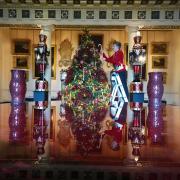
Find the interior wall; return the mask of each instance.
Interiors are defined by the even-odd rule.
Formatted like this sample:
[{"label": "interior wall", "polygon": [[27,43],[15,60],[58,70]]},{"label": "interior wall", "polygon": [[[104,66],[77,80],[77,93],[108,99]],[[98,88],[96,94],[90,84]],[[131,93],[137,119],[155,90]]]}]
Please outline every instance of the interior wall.
[{"label": "interior wall", "polygon": [[[169,104],[180,104],[180,80],[178,77],[180,65],[179,56],[180,58],[180,30],[173,30],[169,31],[165,30],[151,30],[141,31],[142,37],[142,43],[148,43],[148,60],[147,65],[148,71],[163,71],[167,72],[167,83],[163,86],[165,87],[164,94],[164,99],[166,99]],[[33,45],[38,43],[39,30],[35,29],[16,29],[1,27],[0,30],[0,77],[0,99],[6,99],[10,98],[9,89],[9,84],[11,77],[10,71],[13,67],[12,44],[12,39],[29,39],[31,42],[31,53],[29,56],[29,80],[27,83],[27,92],[26,97],[32,97],[34,88],[35,80],[32,73],[33,57],[32,55],[34,51],[33,49]],[[51,82],[52,86],[51,88],[53,97],[56,97],[58,92],[60,88],[60,70],[68,67],[59,67],[59,62],[61,59],[59,52],[60,43],[67,38],[72,44],[73,49],[72,58],[75,52],[78,47],[78,36],[83,32],[79,30],[61,29],[56,29],[52,34],[52,44],[56,45],[56,79]],[[167,69],[152,69],[151,42],[169,42],[169,46],[168,65]],[[121,41],[122,45],[122,49],[124,50],[124,45],[128,40],[128,33],[124,30],[94,30],[90,32],[93,34],[102,34],[104,38],[103,47],[106,53],[109,46],[110,40],[117,40]],[[104,62],[103,67],[107,73],[109,79],[109,73],[113,67],[108,67],[106,62]],[[144,81],[144,91],[146,92],[147,81]],[[147,94],[144,96],[147,97]]]},{"label": "interior wall", "polygon": [[[163,99],[165,99],[166,100],[168,104],[180,105],[180,85],[179,72],[180,64],[179,60],[180,52],[180,30],[157,30],[155,31],[151,30],[149,31],[145,31],[141,32],[143,37],[142,42],[148,44],[148,62],[147,64],[148,68],[148,72],[166,72],[167,74],[166,84],[164,84],[164,92]],[[151,44],[153,42],[167,42],[169,45],[168,49],[167,62],[167,68],[165,69],[153,69],[152,66],[152,61]],[[147,88],[146,90],[148,79],[148,75],[147,77],[147,81],[144,82],[144,91],[147,92]],[[146,92],[145,97],[147,97],[147,93]]]}]

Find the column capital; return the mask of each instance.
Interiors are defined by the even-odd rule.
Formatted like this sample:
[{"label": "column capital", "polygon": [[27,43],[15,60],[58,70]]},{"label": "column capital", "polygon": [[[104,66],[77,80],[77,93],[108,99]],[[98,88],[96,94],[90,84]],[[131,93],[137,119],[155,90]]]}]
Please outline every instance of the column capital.
[{"label": "column capital", "polygon": [[54,31],[55,27],[54,25],[42,25],[41,28],[42,30],[51,32]]},{"label": "column capital", "polygon": [[126,25],[125,30],[129,33],[137,32],[139,28],[138,26],[127,26]]},{"label": "column capital", "polygon": [[42,29],[40,30],[44,33],[42,34],[48,34],[55,30],[55,26],[53,25],[41,25],[41,24],[37,26],[40,28]]}]

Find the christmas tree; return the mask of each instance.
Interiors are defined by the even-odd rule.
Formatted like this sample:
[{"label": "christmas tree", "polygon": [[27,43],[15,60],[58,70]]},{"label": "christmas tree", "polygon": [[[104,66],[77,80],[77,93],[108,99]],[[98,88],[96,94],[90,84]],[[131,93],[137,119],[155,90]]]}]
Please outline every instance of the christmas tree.
[{"label": "christmas tree", "polygon": [[110,89],[108,84],[108,80],[105,72],[101,67],[101,62],[98,50],[95,46],[94,42],[92,41],[91,36],[87,30],[81,37],[81,43],[78,50],[74,56],[72,66],[66,70],[67,76],[65,82],[65,88],[63,97],[65,102],[66,102],[65,106],[66,114],[65,112],[66,119],[72,123],[72,129],[77,141],[77,148],[80,153],[84,155],[97,150],[98,146],[98,142],[100,137],[98,133],[100,129],[100,123],[104,118],[106,114],[108,107],[110,95]]},{"label": "christmas tree", "polygon": [[102,68],[101,67],[101,62],[98,50],[95,46],[94,42],[91,40],[91,36],[88,31],[85,31],[81,38],[81,43],[79,48],[76,52],[75,57],[74,55],[72,66],[66,70],[67,74],[67,75],[65,83],[65,100],[69,105],[80,106],[85,106],[87,111],[91,111],[95,108],[100,107],[104,107],[108,105],[110,94],[110,89],[108,84],[108,80],[106,74]]}]

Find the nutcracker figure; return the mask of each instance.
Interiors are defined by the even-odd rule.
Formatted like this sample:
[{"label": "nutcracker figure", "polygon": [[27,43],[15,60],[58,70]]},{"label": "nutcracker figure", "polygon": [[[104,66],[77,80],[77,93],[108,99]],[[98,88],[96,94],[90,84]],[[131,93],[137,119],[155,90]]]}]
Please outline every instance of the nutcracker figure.
[{"label": "nutcracker figure", "polygon": [[38,157],[44,154],[45,152],[44,148],[46,141],[48,137],[48,133],[46,132],[47,130],[47,124],[45,120],[44,114],[44,110],[36,109],[34,109],[34,121],[33,134],[33,138],[36,142],[37,151],[37,155]]},{"label": "nutcracker figure", "polygon": [[43,78],[46,68],[46,67],[48,64],[47,56],[49,56],[50,52],[47,48],[46,41],[47,37],[41,30],[39,37],[39,41],[38,46],[34,49],[35,53],[35,58],[36,68],[39,73],[39,75],[42,79]]},{"label": "nutcracker figure", "polygon": [[46,109],[48,105],[48,81],[44,78],[45,74],[46,66],[48,65],[48,61],[47,56],[49,56],[49,51],[47,48],[46,41],[47,37],[44,33],[43,35],[43,31],[41,31],[39,37],[39,41],[38,46],[34,49],[35,53],[35,68],[38,73],[38,75],[40,78],[36,80],[35,84],[35,88],[36,88],[34,92],[35,108],[38,109]]},{"label": "nutcracker figure", "polygon": [[136,35],[134,38],[134,44],[132,49],[129,54],[130,63],[133,69],[134,73],[134,80],[131,82],[130,87],[130,103],[131,109],[138,110],[142,108],[144,100],[143,85],[141,78],[142,80],[142,64],[143,66],[145,64],[146,56],[145,48],[144,50],[143,47],[141,43],[142,36],[141,36],[139,31],[137,31]]}]

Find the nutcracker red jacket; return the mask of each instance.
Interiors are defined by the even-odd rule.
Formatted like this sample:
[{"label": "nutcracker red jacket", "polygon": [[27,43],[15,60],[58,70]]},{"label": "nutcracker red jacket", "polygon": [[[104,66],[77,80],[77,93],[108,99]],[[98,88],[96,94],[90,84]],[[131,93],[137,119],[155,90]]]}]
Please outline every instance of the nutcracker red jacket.
[{"label": "nutcracker red jacket", "polygon": [[123,50],[118,50],[118,51],[114,53],[111,57],[107,57],[104,52],[103,54],[103,58],[105,58],[105,61],[112,63],[114,66],[119,66],[123,65],[123,67],[120,71],[119,69],[118,72],[122,71],[126,71],[125,65],[124,62],[124,55],[122,51]]}]

